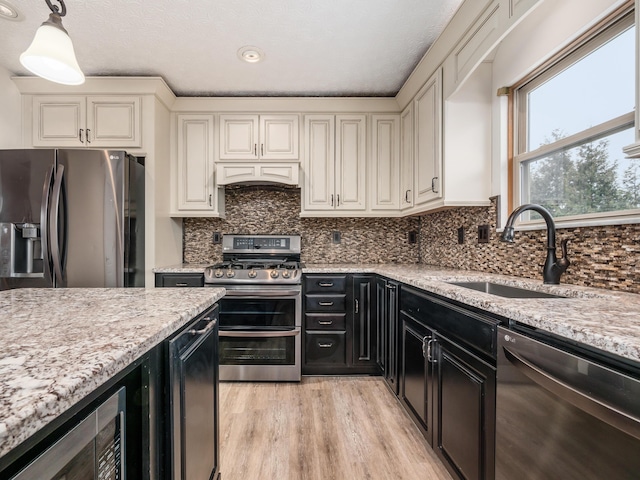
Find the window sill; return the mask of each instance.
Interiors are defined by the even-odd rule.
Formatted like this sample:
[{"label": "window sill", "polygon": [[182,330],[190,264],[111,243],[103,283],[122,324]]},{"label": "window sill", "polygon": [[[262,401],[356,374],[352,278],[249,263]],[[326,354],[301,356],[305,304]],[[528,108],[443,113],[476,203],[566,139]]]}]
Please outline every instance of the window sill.
[{"label": "window sill", "polygon": [[[632,210],[624,212],[620,212],[616,214],[602,214],[595,216],[581,217],[554,218],[556,229],[578,228],[587,227],[597,227],[615,225],[640,224],[640,210]],[[516,231],[546,230],[546,225],[543,220],[535,221],[517,222],[515,226]],[[502,231],[502,228],[496,231]]]}]

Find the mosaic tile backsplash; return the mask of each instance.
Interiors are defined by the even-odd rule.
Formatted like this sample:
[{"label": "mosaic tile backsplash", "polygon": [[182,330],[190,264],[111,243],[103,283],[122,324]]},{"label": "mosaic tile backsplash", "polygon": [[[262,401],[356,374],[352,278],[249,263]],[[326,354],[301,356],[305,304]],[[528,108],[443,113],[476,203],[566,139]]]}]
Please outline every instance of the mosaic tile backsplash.
[{"label": "mosaic tile backsplash", "polygon": [[[453,268],[511,275],[542,280],[541,268],[546,254],[546,231],[517,232],[515,244],[506,244],[499,241],[496,231],[496,204],[486,207],[462,207],[417,217],[397,218],[300,218],[300,190],[274,187],[233,187],[226,190],[226,218],[185,218],[183,224],[184,246],[183,257],[184,263],[215,263],[222,259],[221,245],[213,245],[213,232],[244,234],[300,234],[302,238],[302,260],[306,263],[421,263]],[[571,264],[561,279],[563,283],[640,293],[640,224],[597,227],[558,229],[557,240],[569,238],[569,256]],[[478,225],[489,224],[489,243],[477,243]],[[418,243],[410,244],[407,237],[410,231],[419,232]],[[341,232],[341,244],[332,243],[333,231]],[[458,245],[458,230],[464,228],[465,242]]]},{"label": "mosaic tile backsplash", "polygon": [[[514,245],[500,242],[496,230],[496,204],[489,207],[468,207],[433,213],[421,217],[420,240],[420,262],[441,266],[518,276],[542,280],[542,268],[546,255],[546,231],[517,231]],[[636,293],[640,293],[640,225],[617,225],[611,226],[558,229],[556,234],[558,251],[560,257],[560,240],[569,238],[568,253],[571,264],[566,272],[562,275],[561,282],[571,284]],[[478,225],[490,224],[489,243],[479,244],[477,240]],[[464,244],[458,244],[457,228],[465,227],[466,237]]]},{"label": "mosaic tile backsplash", "polygon": [[[420,218],[300,218],[300,190],[275,187],[227,187],[225,195],[226,218],[185,218],[183,222],[183,260],[187,263],[215,263],[222,259],[221,245],[215,245],[212,241],[214,231],[226,234],[301,234],[302,261],[309,264],[318,263],[419,263],[419,243],[410,244],[407,239],[410,231],[419,232]],[[341,242],[336,244],[332,243],[332,234],[335,230],[340,232]]]}]

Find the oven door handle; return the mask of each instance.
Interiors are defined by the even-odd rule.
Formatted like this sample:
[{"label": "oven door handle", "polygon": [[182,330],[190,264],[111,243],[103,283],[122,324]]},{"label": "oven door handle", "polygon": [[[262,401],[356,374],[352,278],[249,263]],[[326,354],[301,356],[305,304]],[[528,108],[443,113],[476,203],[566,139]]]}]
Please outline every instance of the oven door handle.
[{"label": "oven door handle", "polygon": [[225,286],[226,290],[225,296],[231,297],[232,296],[241,296],[247,298],[275,297],[281,297],[300,296],[301,292],[298,290],[263,290],[257,291],[235,290]]},{"label": "oven door handle", "polygon": [[220,337],[235,337],[240,338],[240,337],[263,338],[290,337],[297,336],[301,333],[299,329],[294,330],[280,331],[267,332],[263,331],[256,332],[248,331],[220,331],[219,334]]}]

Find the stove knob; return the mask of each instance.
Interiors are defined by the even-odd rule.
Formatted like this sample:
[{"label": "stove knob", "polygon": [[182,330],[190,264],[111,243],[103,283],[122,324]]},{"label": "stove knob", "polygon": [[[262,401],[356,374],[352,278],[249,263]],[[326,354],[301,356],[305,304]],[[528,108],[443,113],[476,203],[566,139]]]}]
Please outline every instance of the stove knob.
[{"label": "stove knob", "polygon": [[220,269],[217,269],[214,273],[214,275],[216,278],[220,278],[224,276],[224,272]]},{"label": "stove knob", "polygon": [[278,271],[274,269],[275,270],[271,270],[270,275],[270,277],[275,279],[276,278],[279,276],[279,272]]},{"label": "stove knob", "polygon": [[229,278],[233,278],[235,275],[235,271],[231,269],[229,269],[226,274],[227,277]]},{"label": "stove knob", "polygon": [[282,273],[282,277],[285,278],[290,278],[291,276],[291,274],[289,270],[284,270]]},{"label": "stove knob", "polygon": [[251,269],[248,273],[248,277],[251,278],[255,278],[257,276],[257,272],[253,269]]}]

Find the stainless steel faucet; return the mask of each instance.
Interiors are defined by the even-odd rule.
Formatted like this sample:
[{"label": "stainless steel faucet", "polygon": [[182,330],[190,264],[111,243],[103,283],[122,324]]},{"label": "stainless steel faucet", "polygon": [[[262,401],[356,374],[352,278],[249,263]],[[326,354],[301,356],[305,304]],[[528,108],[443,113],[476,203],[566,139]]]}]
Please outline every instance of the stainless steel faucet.
[{"label": "stainless steel faucet", "polygon": [[514,243],[514,229],[513,225],[517,217],[525,211],[530,210],[536,211],[542,216],[546,223],[547,229],[547,254],[543,269],[543,282],[546,284],[559,284],[562,273],[564,273],[570,264],[567,254],[567,239],[561,241],[561,248],[563,256],[560,260],[557,259],[556,250],[556,234],[555,225],[551,213],[545,208],[536,204],[526,204],[517,208],[510,214],[500,239],[504,242]]}]

